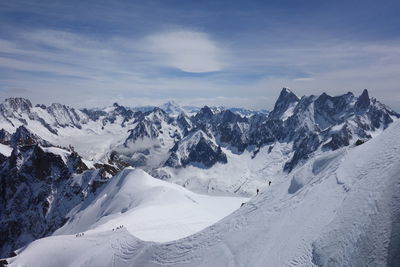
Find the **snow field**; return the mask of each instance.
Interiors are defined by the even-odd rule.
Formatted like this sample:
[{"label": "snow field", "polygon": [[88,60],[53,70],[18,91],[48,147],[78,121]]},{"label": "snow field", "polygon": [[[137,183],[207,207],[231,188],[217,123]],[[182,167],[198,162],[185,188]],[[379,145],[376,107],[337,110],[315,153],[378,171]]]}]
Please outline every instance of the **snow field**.
[{"label": "snow field", "polygon": [[180,186],[156,179],[139,169],[126,168],[108,184],[95,200],[91,199],[74,208],[70,213],[71,220],[55,232],[55,235],[80,233],[79,232],[95,233],[109,231],[122,225],[133,235],[143,240],[161,242],[179,239],[199,231],[216,222],[240,207],[241,203],[246,202],[247,198],[233,197],[215,197],[196,194]]}]

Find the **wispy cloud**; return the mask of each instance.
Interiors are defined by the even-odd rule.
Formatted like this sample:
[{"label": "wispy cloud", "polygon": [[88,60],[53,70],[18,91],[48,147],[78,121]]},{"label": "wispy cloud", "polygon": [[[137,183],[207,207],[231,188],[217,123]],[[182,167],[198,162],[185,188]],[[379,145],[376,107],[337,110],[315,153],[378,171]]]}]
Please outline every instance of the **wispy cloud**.
[{"label": "wispy cloud", "polygon": [[[379,6],[375,1],[325,1],[321,2],[309,1],[253,1],[246,3],[231,1],[186,1],[184,5],[179,1],[103,1],[56,1],[46,0],[38,1],[17,0],[4,2],[0,10],[0,98],[24,94],[35,102],[49,102],[58,101],[77,106],[91,106],[109,104],[114,100],[133,105],[162,101],[173,98],[180,102],[242,105],[248,107],[271,108],[282,86],[289,86],[298,94],[319,94],[323,91],[333,94],[339,94],[349,91],[360,91],[367,86],[372,94],[400,111],[400,95],[397,88],[400,83],[400,43],[398,26],[400,19],[396,12],[399,8],[399,1],[390,0]],[[15,88],[26,88],[25,93]]]},{"label": "wispy cloud", "polygon": [[26,88],[25,95],[37,102],[61,101],[74,106],[92,106],[109,104],[115,100],[129,105],[156,104],[172,98],[187,104],[238,105],[251,108],[271,108],[282,86],[289,86],[300,95],[305,94],[320,94],[322,90],[332,94],[339,94],[349,91],[360,91],[364,88],[369,88],[372,94],[398,109],[400,101],[398,91],[400,72],[400,42],[332,42],[300,45],[262,43],[245,46],[213,39],[210,34],[196,30],[177,28],[152,32],[142,36],[131,37],[115,35],[109,38],[102,36],[90,36],[79,33],[57,30],[40,29],[28,32],[19,30],[12,38],[0,40],[0,96],[5,97],[22,94],[16,88]]}]

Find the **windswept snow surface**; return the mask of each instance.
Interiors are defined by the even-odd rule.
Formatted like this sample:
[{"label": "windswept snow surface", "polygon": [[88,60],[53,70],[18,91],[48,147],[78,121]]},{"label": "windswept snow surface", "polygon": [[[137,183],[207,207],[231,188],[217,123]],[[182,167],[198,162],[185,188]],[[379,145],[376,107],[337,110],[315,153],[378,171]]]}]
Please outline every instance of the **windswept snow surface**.
[{"label": "windswept snow surface", "polygon": [[[55,236],[35,241],[20,251],[18,256],[10,260],[10,266],[183,266],[394,266],[399,263],[400,247],[399,236],[400,214],[400,122],[397,121],[380,135],[360,146],[341,149],[332,153],[328,152],[316,157],[300,168],[294,170],[292,174],[275,179],[273,184],[234,213],[217,223],[191,236],[170,242],[158,243],[141,241],[131,236],[125,228],[117,231],[92,231],[83,237],[65,236]],[[296,190],[289,190],[294,180],[297,184]]]},{"label": "windswept snow surface", "polygon": [[162,242],[179,239],[199,231],[216,222],[234,211],[249,199],[237,197],[215,197],[196,194],[178,185],[172,184],[152,177],[140,169],[126,168],[109,183],[96,199],[90,199],[73,209],[68,216],[72,219],[54,233],[56,235],[73,234],[86,231],[90,233],[106,232],[123,225],[129,233],[143,240]]}]

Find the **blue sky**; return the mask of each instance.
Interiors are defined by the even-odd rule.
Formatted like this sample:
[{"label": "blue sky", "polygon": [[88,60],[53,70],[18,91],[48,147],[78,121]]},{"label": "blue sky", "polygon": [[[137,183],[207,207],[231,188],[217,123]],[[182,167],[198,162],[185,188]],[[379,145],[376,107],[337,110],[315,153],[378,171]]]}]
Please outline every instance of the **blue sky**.
[{"label": "blue sky", "polygon": [[358,95],[364,87],[369,89],[370,94],[400,111],[400,28],[400,1],[168,1],[99,1],[3,1],[0,5],[0,97],[21,96],[28,97],[35,103],[62,102],[76,107],[109,105],[115,101],[127,105],[159,104],[171,99],[182,104],[239,106],[271,109],[282,87],[290,87],[297,95],[328,93],[335,95],[351,91]]}]

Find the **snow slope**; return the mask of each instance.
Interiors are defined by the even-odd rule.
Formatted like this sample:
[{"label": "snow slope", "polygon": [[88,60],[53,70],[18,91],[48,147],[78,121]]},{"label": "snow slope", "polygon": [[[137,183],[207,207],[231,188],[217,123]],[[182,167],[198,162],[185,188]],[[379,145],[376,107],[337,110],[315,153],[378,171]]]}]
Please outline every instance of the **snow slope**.
[{"label": "snow slope", "polygon": [[80,232],[94,233],[110,231],[122,225],[133,235],[143,240],[163,242],[181,238],[199,231],[223,218],[238,208],[247,199],[236,197],[214,197],[196,194],[180,186],[163,181],[152,177],[140,169],[126,168],[109,182],[96,199],[89,199],[76,207],[67,216],[72,218],[61,228],[56,231],[54,235],[74,234]]},{"label": "snow slope", "polygon": [[292,154],[290,143],[276,143],[273,147],[265,146],[260,149],[256,157],[253,157],[254,153],[250,151],[246,150],[241,154],[232,153],[229,149],[222,148],[228,159],[226,164],[218,163],[208,169],[200,169],[195,166],[190,165],[180,169],[176,169],[168,167],[163,169],[170,174],[170,181],[177,184],[183,185],[193,191],[202,193],[222,195],[225,194],[230,195],[233,193],[244,196],[253,196],[257,189],[263,189],[268,187],[268,181],[274,181],[284,174],[283,169],[284,164]]},{"label": "snow slope", "polygon": [[56,236],[37,240],[20,251],[18,256],[10,260],[10,266],[204,266],[396,266],[400,252],[399,232],[400,214],[400,122],[398,121],[377,137],[358,147],[349,147],[315,157],[289,175],[276,178],[270,187],[228,217],[196,234],[179,240],[164,243],[144,242],[133,237],[124,228],[120,231],[92,232],[80,238],[69,236]]}]

